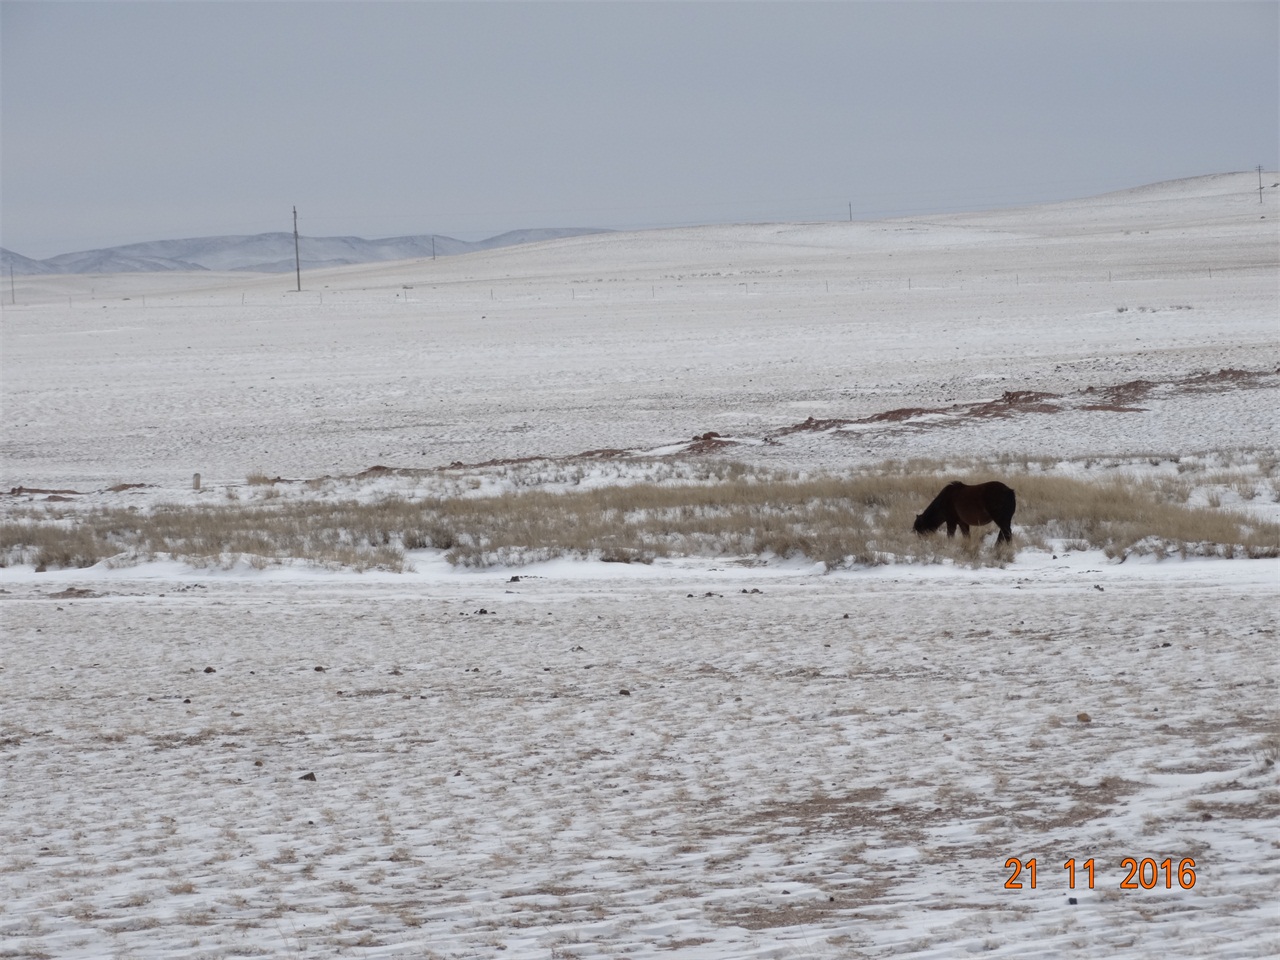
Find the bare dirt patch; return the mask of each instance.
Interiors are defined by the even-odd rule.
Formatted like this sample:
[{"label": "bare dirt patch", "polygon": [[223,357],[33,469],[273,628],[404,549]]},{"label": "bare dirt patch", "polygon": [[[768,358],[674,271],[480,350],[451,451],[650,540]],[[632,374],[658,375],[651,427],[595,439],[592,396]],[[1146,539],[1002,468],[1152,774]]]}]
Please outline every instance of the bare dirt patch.
[{"label": "bare dirt patch", "polygon": [[835,418],[820,419],[810,416],[803,422],[786,427],[774,432],[774,436],[783,436],[800,432],[822,432],[846,426],[852,423],[863,422],[855,420]]},{"label": "bare dirt patch", "polygon": [[1280,792],[1272,791],[1258,794],[1257,799],[1250,802],[1218,802],[1196,799],[1187,803],[1187,809],[1203,820],[1226,818],[1263,822],[1275,822],[1280,819]]},{"label": "bare dirt patch", "polygon": [[1024,391],[1006,391],[1000,398],[984,403],[970,405],[967,415],[975,417],[1007,417],[1027,413],[1056,413],[1064,409],[1062,405],[1050,401],[1062,400],[1060,395],[1049,393],[1022,390]]},{"label": "bare dirt patch", "polygon": [[683,453],[694,455],[700,455],[720,451],[734,445],[732,441],[723,438],[718,432],[709,431],[694,437],[692,442],[684,448]]},{"label": "bare dirt patch", "polygon": [[1104,404],[1099,406],[1129,407],[1148,398],[1160,386],[1155,382],[1143,379],[1137,379],[1099,389],[1091,386],[1083,391],[1085,395],[1100,394],[1104,399]]},{"label": "bare dirt patch", "polygon": [[1242,370],[1233,368],[1225,368],[1214,372],[1198,373],[1175,382],[1176,386],[1189,393],[1206,392],[1224,392],[1236,389],[1253,389],[1274,386],[1280,375],[1280,369],[1271,372]]},{"label": "bare dirt patch", "polygon": [[881,425],[887,428],[899,426],[915,431],[950,428],[985,419],[1007,419],[1036,414],[1053,414],[1071,411],[1123,414],[1146,412],[1147,408],[1138,404],[1174,394],[1199,394],[1247,389],[1274,389],[1280,386],[1280,372],[1224,369],[1162,381],[1136,379],[1105,386],[1090,386],[1070,394],[1058,394],[1031,389],[1011,390],[994,399],[942,407],[917,406],[891,409],[855,419],[812,417],[774,432],[775,437],[803,432],[818,433],[830,432],[838,436],[857,438],[866,436],[866,427]]},{"label": "bare dirt patch", "polygon": [[52,495],[63,496],[85,496],[83,492],[70,489],[29,488],[22,486],[11,487],[7,495],[14,496]]},{"label": "bare dirt patch", "polygon": [[69,587],[61,591],[47,595],[49,599],[89,599],[102,597],[104,595],[85,588]]}]

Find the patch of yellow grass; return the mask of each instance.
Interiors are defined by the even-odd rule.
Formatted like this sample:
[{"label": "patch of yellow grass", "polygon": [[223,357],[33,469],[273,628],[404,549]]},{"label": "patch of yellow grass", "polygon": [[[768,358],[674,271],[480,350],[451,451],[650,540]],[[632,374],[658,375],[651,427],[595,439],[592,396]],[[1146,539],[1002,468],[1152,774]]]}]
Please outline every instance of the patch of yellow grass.
[{"label": "patch of yellow grass", "polygon": [[1262,557],[1280,555],[1280,527],[1221,509],[1187,504],[1193,481],[1176,478],[1083,480],[1049,474],[1029,463],[1022,473],[1006,464],[1000,473],[1018,492],[1014,547],[988,545],[994,527],[979,528],[971,540],[914,536],[912,520],[949,479],[992,480],[993,470],[948,471],[940,463],[890,463],[856,474],[802,476],[733,465],[697,481],[642,482],[563,491],[516,485],[513,491],[491,496],[388,496],[374,502],[278,497],[127,510],[31,509],[0,524],[0,562],[83,568],[103,560],[125,563],[166,555],[200,566],[229,566],[243,559],[257,567],[298,560],[337,568],[404,570],[407,550],[442,548],[452,563],[474,566],[519,563],[566,555],[634,563],[672,555],[807,557],[833,567],[861,564],[953,562],[972,565],[1007,563],[1019,544],[1046,547],[1051,539],[1105,550],[1114,558],[1142,552]]}]

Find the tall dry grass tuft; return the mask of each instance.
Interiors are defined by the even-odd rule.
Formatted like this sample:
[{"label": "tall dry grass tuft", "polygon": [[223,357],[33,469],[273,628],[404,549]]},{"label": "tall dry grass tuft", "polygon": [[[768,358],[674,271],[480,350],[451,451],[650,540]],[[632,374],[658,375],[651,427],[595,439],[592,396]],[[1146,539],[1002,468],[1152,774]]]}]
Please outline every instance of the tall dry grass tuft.
[{"label": "tall dry grass tuft", "polygon": [[[327,489],[324,500],[298,495],[157,507],[149,511],[106,509],[56,513],[32,509],[0,525],[0,562],[76,567],[110,559],[118,563],[169,555],[199,566],[229,566],[243,560],[258,566],[299,561],[343,568],[405,570],[408,550],[441,549],[453,564],[480,567],[568,556],[639,563],[674,555],[808,558],[828,566],[950,562],[969,566],[1007,564],[1019,545],[1046,548],[1053,542],[1102,549],[1115,559],[1141,553],[1272,557],[1280,555],[1280,526],[1240,514],[1187,503],[1195,480],[1111,478],[1098,482],[1047,474],[1042,464],[1026,464],[1028,472],[1017,473],[1007,465],[999,472],[1018,492],[1014,548],[993,546],[994,527],[979,528],[972,539],[914,536],[913,518],[957,472],[940,463],[894,462],[856,474],[807,476],[735,466],[700,478],[551,489],[509,482],[506,492],[480,497],[468,483],[449,495],[400,493],[373,500],[333,499],[341,488]],[[970,483],[993,478],[991,471],[970,470],[959,475]]]},{"label": "tall dry grass tuft", "polygon": [[39,568],[77,568],[91,566],[118,553],[97,525],[87,525],[71,521],[54,519],[49,521],[30,520],[0,522],[0,566],[16,563],[30,563]]},{"label": "tall dry grass tuft", "polygon": [[1230,548],[1250,557],[1280,557],[1280,525],[1252,519],[1239,513],[1213,508],[1197,508],[1177,501],[1160,481],[1140,482],[1118,477],[1099,484],[1052,476],[1018,477],[1019,509],[1016,522],[1056,539],[1078,540],[1105,550],[1113,559],[1175,547],[1180,553],[1223,554]]}]

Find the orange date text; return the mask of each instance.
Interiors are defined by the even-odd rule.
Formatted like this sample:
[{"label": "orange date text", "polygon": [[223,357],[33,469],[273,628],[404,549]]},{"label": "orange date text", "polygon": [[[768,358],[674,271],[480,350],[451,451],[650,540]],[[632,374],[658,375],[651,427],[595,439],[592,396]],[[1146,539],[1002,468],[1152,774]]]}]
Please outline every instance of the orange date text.
[{"label": "orange date text", "polygon": [[[1124,857],[1119,864],[1125,874],[1118,884],[1120,890],[1157,889],[1192,889],[1196,882],[1196,861],[1192,858],[1183,858],[1175,863],[1173,858],[1156,859],[1152,857]],[[1009,873],[1003,888],[1013,890],[1036,889],[1038,880],[1038,859],[1009,857],[1003,865]],[[1071,858],[1062,863],[1067,888],[1074,891],[1078,886],[1093,890],[1098,882],[1098,867],[1094,857],[1081,861]]]}]

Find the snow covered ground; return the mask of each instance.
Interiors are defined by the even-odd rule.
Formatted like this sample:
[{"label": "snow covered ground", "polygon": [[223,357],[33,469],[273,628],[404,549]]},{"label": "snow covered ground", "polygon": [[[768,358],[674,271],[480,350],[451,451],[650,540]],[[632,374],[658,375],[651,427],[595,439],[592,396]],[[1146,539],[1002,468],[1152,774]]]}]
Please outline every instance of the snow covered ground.
[{"label": "snow covered ground", "polygon": [[379,463],[414,468],[537,455],[562,456],[603,448],[653,449],[705,433],[781,440],[749,455],[813,466],[915,456],[1088,455],[1274,446],[1275,376],[1258,391],[1180,392],[1174,403],[1126,404],[1142,411],[987,419],[958,430],[882,429],[836,438],[776,434],[810,417],[858,419],[891,410],[990,400],[1010,391],[1070,393],[1143,379],[1161,383],[1224,367],[1274,375],[1277,368],[1277,251],[1280,246],[1280,191],[1270,189],[1262,206],[1248,175],[1208,178],[1027,211],[891,222],[710,227],[577,238],[474,255],[306,274],[300,294],[286,276],[152,274],[21,278],[4,316],[4,430],[0,486],[50,487],[142,482],[187,485],[196,471],[208,482],[240,481],[252,470],[290,477],[350,474]]},{"label": "snow covered ground", "polygon": [[[995,569],[892,566],[827,574],[809,564],[697,558],[638,565],[573,563],[465,572],[421,551],[411,573],[333,573],[293,567],[204,571],[168,562],[77,570],[0,569],[0,956],[798,957],[1268,957],[1280,954],[1280,734],[1276,560],[1112,560],[1058,546]],[[715,454],[764,465],[829,469],[910,457],[1060,460],[1062,470],[1172,469],[1173,458],[1274,463],[1280,372],[1278,193],[1244,174],[1204,178],[1029,210],[875,223],[714,227],[578,238],[488,254],[312,273],[295,293],[279,277],[138,275],[22,279],[3,315],[3,488],[60,489],[81,505],[220,499],[255,470],[288,478],[351,475],[376,464],[420,468],[539,456],[561,465],[592,449],[693,458],[692,436],[718,432]],[[3,496],[3,511],[40,505],[47,493]]]}]

